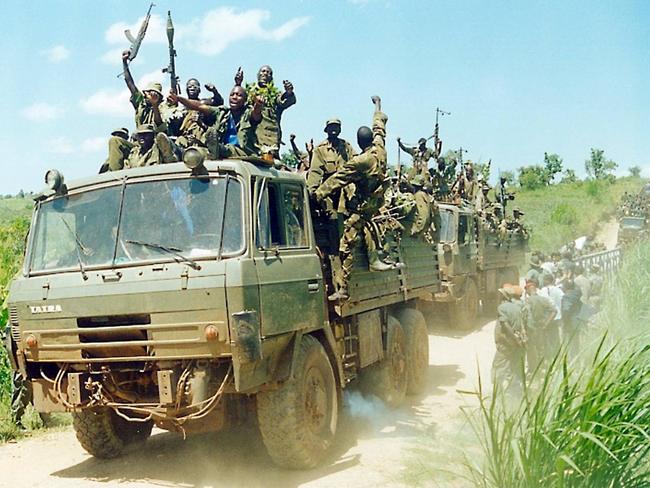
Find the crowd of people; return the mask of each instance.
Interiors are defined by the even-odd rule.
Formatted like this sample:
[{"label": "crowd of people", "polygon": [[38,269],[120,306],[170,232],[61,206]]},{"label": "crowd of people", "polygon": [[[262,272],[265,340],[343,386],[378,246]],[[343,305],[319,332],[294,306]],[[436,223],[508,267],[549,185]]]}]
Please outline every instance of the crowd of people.
[{"label": "crowd of people", "polygon": [[522,281],[523,285],[506,283],[499,290],[501,302],[497,309],[498,316],[495,331],[496,354],[493,363],[493,384],[513,395],[520,394],[526,377],[541,376],[555,358],[562,345],[571,359],[578,353],[591,321],[600,308],[603,285],[603,276],[599,265],[593,263],[588,270],[575,261],[575,256],[570,251],[554,252],[547,256],[540,252],[534,252],[529,261],[529,269]]},{"label": "crowd of people", "polygon": [[645,191],[634,194],[632,194],[625,192],[617,208],[616,214],[617,218],[628,217],[638,217],[647,218],[650,213],[650,199]]}]

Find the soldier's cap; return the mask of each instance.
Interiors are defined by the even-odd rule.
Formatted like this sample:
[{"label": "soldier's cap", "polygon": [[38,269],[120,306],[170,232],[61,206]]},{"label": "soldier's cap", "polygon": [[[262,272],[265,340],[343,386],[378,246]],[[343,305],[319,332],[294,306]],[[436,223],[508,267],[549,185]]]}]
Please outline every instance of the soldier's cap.
[{"label": "soldier's cap", "polygon": [[126,139],[129,137],[129,132],[127,128],[121,127],[123,128],[118,128],[111,132],[111,135],[114,136],[122,137]]},{"label": "soldier's cap", "polygon": [[427,139],[425,138],[421,138],[418,140],[418,144],[422,144],[427,142]]},{"label": "soldier's cap", "polygon": [[326,130],[328,126],[333,125],[338,125],[340,128],[341,124],[341,123],[340,119],[336,118],[331,118],[326,121],[326,122],[324,130]]},{"label": "soldier's cap", "polygon": [[144,91],[152,91],[158,93],[161,97],[163,96],[162,91],[162,87],[161,83],[157,82],[152,82],[147,85],[147,86]]},{"label": "soldier's cap", "polygon": [[513,214],[525,215],[525,213],[518,207],[514,207],[513,210]]},{"label": "soldier's cap", "polygon": [[519,298],[524,293],[521,287],[507,283],[505,283],[502,287],[497,290],[501,295],[507,299],[515,298]]},{"label": "soldier's cap", "polygon": [[143,124],[139,126],[138,126],[136,132],[135,130],[135,134],[152,133],[156,132],[155,131],[154,126],[151,124]]}]

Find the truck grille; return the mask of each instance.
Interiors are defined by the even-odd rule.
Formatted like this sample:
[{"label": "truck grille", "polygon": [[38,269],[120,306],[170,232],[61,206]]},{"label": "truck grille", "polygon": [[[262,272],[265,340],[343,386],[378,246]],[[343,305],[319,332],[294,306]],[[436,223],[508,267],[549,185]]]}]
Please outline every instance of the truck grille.
[{"label": "truck grille", "polygon": [[18,313],[15,306],[11,306],[9,309],[9,316],[11,335],[15,343],[20,343],[21,338],[20,333],[18,317]]},{"label": "truck grille", "polygon": [[[125,357],[145,356],[149,354],[147,348],[136,343],[148,340],[147,328],[132,327],[139,325],[147,325],[151,323],[149,314],[134,314],[132,315],[121,315],[77,318],[77,324],[80,330],[89,329],[79,333],[79,343],[84,344],[97,344],[118,342],[123,344],[119,349],[118,354]],[[82,347],[82,355],[87,358],[105,358],[114,356],[117,352],[112,348],[95,347],[86,349]],[[134,341],[133,345],[127,344]]]}]

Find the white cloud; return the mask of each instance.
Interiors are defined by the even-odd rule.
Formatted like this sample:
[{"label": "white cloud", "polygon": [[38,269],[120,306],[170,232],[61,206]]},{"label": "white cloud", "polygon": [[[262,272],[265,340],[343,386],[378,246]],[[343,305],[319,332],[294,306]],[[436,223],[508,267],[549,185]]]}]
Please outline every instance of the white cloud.
[{"label": "white cloud", "polygon": [[[246,39],[268,40],[278,42],[290,37],[309,22],[310,17],[295,17],[274,28],[266,28],[262,24],[270,19],[271,15],[268,10],[254,9],[239,11],[231,7],[221,7],[210,11],[186,24],[179,23],[175,25],[175,40],[182,43],[187,48],[209,56],[221,53],[232,43]],[[106,63],[119,65],[121,61],[121,52],[130,45],[124,34],[125,29],[130,29],[133,36],[137,36],[143,17],[132,25],[122,22],[112,24],[105,33],[105,39],[108,44],[122,46],[110,50],[102,55],[101,60]],[[166,19],[158,15],[152,15],[148,27],[143,43],[167,43],[166,30]]]},{"label": "white cloud", "polygon": [[179,33],[186,42],[187,46],[205,55],[215,55],[224,51],[231,43],[248,38],[262,40],[281,41],[291,36],[300,28],[309,22],[309,17],[300,17],[294,18],[274,29],[266,29],[261,24],[270,19],[271,14],[268,10],[254,9],[238,12],[234,8],[226,7],[221,7],[210,11],[199,19],[196,19],[186,26],[180,26]]},{"label": "white cloud", "polygon": [[82,141],[80,145],[80,149],[84,152],[88,153],[99,152],[103,150],[106,150],[108,137],[92,137],[86,139]]},{"label": "white cloud", "polygon": [[[134,116],[134,110],[130,102],[130,93],[126,87],[120,90],[110,89],[101,89],[80,101],[80,105],[84,111],[90,114],[125,117]],[[159,71],[154,71],[141,76],[136,82],[136,86],[142,90],[151,82],[162,82],[165,76]],[[163,88],[163,93],[165,92],[165,88]]]},{"label": "white cloud", "polygon": [[74,145],[66,138],[62,136],[52,138],[47,141],[47,145],[50,152],[56,154],[70,154],[74,152]]},{"label": "white cloud", "polygon": [[64,111],[62,108],[54,105],[42,102],[35,103],[22,110],[22,116],[30,120],[39,122],[53,120],[59,118],[63,115]]},{"label": "white cloud", "polygon": [[66,47],[62,45],[58,45],[49,49],[41,51],[41,54],[47,57],[48,61],[52,63],[58,63],[69,58],[70,52]]}]

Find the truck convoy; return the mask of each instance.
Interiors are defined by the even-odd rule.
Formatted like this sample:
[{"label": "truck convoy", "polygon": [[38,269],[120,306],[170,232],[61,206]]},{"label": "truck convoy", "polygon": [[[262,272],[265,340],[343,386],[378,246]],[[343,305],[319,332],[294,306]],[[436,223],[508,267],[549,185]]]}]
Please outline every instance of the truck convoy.
[{"label": "truck convoy", "polygon": [[182,433],[218,430],[255,415],[263,441],[276,464],[297,469],[312,468],[322,461],[334,441],[343,390],[355,382],[393,407],[400,404],[406,395],[423,393],[428,365],[428,332],[424,314],[449,314],[451,321],[467,326],[476,315],[480,302],[492,303],[502,281],[515,281],[528,241],[520,235],[503,238],[487,231],[472,207],[460,204],[438,205],[439,239],[433,244],[418,236],[397,237],[399,266],[384,272],[369,272],[365,253],[357,251],[349,286],[349,300],[330,302],[332,260],[337,258],[338,226],[312,212],[303,176],[250,160],[197,161],[152,166],[105,173],[65,185],[62,175],[51,169],[46,178],[49,188],[36,198],[22,274],[12,281],[8,300],[10,333],[6,343],[12,363],[30,381],[37,411],[72,411],[74,428],[81,445],[95,457],[116,457],[128,444],[145,440],[154,426]]}]

